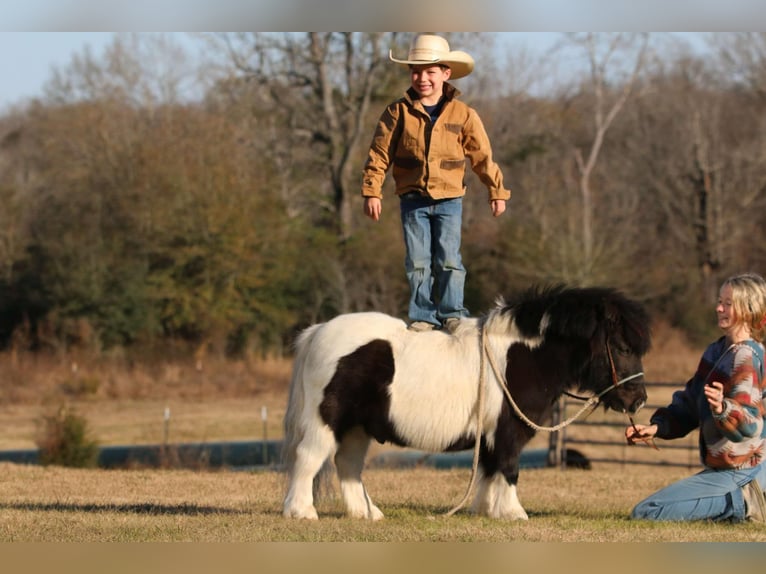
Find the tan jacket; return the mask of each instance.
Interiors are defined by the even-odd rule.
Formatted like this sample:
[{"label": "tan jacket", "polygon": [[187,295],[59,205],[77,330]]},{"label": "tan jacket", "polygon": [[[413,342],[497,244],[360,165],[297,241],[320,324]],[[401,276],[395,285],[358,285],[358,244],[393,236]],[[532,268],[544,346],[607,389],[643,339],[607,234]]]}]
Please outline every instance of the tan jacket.
[{"label": "tan jacket", "polygon": [[447,99],[439,117],[433,126],[414,90],[410,87],[405,96],[389,105],[381,116],[374,134],[363,172],[362,195],[366,197],[381,197],[385,175],[392,164],[397,196],[414,191],[437,199],[461,197],[465,194],[465,158],[470,161],[471,167],[489,191],[489,200],[510,198],[511,192],[504,188],[502,172],[493,160],[490,142],[479,116],[471,107],[456,99],[460,92],[446,82],[443,90]]}]

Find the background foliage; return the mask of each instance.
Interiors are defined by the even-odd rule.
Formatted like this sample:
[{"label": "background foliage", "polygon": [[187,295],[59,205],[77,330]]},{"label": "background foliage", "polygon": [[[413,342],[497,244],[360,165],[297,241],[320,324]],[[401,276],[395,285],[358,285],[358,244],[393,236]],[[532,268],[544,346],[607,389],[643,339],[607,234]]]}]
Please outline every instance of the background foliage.
[{"label": "background foliage", "polygon": [[[0,119],[0,339],[3,347],[63,351],[76,347],[95,351],[179,345],[199,355],[285,354],[297,329],[345,311],[377,310],[404,317],[408,295],[396,201],[388,181],[382,222],[364,219],[359,194],[362,164],[378,113],[408,86],[407,73],[387,61],[388,49],[406,51],[409,34],[336,33],[208,34],[192,39],[205,45],[206,61],[193,60],[181,45],[156,35],[118,36],[104,54],[83,53],[53,73],[43,97],[8,110]],[[766,34],[732,33],[711,36],[703,56],[663,34],[563,34],[559,46],[539,59],[504,51],[493,34],[450,34],[453,47],[471,52],[479,64],[474,74],[455,83],[484,120],[513,196],[506,216],[491,218],[484,188],[470,175],[464,217],[464,258],[468,267],[467,304],[478,315],[499,295],[536,283],[610,284],[645,302],[655,314],[704,341],[713,335],[712,307],[720,281],[733,272],[766,270],[766,243],[760,215],[765,209]]]}]

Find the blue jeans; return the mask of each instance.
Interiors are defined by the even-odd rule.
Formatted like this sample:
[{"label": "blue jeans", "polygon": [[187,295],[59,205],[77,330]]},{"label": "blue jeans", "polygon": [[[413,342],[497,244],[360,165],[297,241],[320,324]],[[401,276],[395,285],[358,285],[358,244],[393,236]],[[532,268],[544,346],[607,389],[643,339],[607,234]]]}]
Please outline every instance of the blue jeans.
[{"label": "blue jeans", "polygon": [[405,267],[411,293],[408,314],[411,321],[422,321],[438,325],[448,318],[467,316],[468,312],[463,305],[465,276],[466,272],[460,256],[462,212],[462,198],[434,200],[412,192],[401,196],[401,216],[406,253]]},{"label": "blue jeans", "polygon": [[754,479],[758,480],[762,489],[766,488],[766,465],[761,464],[754,468],[743,470],[713,470],[707,469],[672,484],[651,495],[636,505],[630,518],[639,519],[683,521],[700,520],[726,520],[741,521],[745,519],[745,505],[741,487]]}]

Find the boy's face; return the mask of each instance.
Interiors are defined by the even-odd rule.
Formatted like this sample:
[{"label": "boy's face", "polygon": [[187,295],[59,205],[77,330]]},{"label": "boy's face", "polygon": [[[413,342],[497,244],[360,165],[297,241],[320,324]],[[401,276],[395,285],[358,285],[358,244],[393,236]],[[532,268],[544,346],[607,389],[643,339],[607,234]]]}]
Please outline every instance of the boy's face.
[{"label": "boy's face", "polygon": [[411,73],[411,83],[413,88],[419,95],[421,99],[436,98],[441,97],[444,82],[450,78],[451,72],[450,68],[437,65],[413,65],[410,67]]}]

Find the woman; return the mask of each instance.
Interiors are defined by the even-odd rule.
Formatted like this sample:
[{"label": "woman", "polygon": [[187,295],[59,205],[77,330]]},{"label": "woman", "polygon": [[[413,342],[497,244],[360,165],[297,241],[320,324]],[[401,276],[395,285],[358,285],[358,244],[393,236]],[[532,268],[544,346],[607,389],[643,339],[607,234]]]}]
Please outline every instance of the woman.
[{"label": "woman", "polygon": [[624,433],[629,444],[656,438],[670,439],[682,437],[698,427],[701,460],[705,468],[699,473],[668,486],[638,503],[632,512],[632,517],[656,520],[701,520],[766,521],[766,501],[763,490],[766,485],[766,466],[763,462],[766,451],[766,434],[764,430],[764,347],[762,343],[766,329],[766,281],[757,274],[747,273],[731,277],[722,284],[716,309],[718,324],[724,335],[706,348],[696,372],[683,390],[674,393],[671,404],[658,410],[652,415],[649,425],[629,426]]}]

